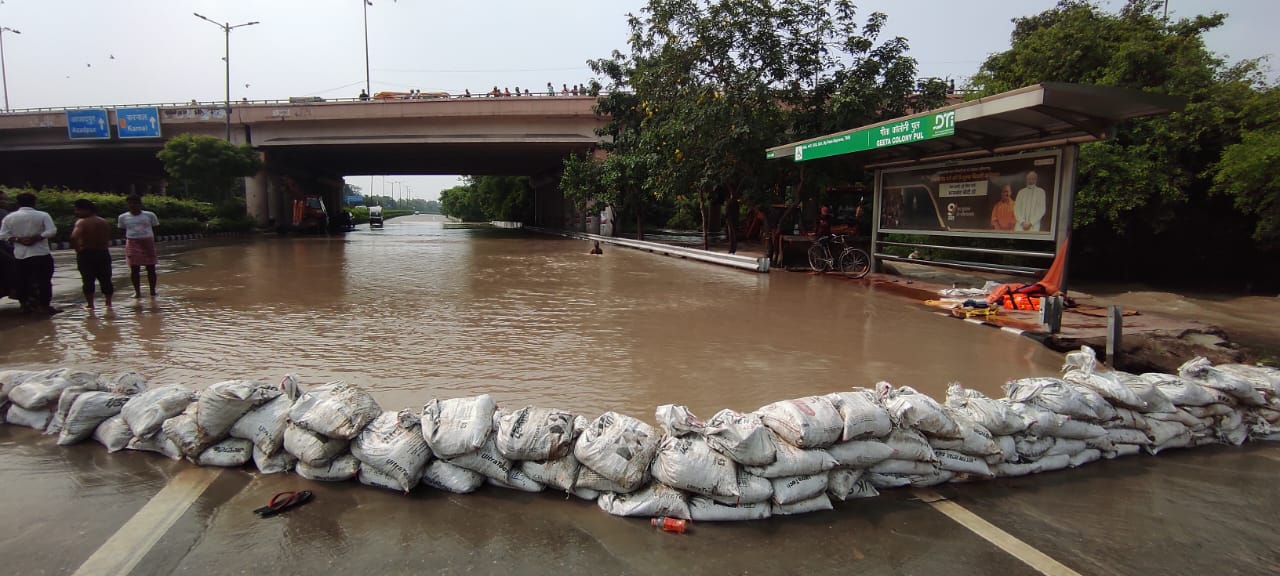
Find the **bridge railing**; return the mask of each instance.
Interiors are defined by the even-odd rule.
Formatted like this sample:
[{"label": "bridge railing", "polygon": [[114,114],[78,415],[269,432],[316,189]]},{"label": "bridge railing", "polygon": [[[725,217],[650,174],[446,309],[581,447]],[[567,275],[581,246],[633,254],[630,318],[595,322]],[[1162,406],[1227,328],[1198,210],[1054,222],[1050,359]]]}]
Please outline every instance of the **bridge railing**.
[{"label": "bridge railing", "polygon": [[[229,107],[263,105],[277,106],[300,105],[311,105],[333,103],[364,103],[369,104],[448,100],[483,99],[494,99],[511,100],[527,98],[531,99],[574,98],[593,97],[589,95],[549,95],[545,93],[531,93],[530,95],[492,96],[485,94],[448,93],[441,92],[392,98],[361,98],[357,97],[343,98],[295,97],[286,99],[246,100],[233,101]],[[113,108],[140,108],[144,107],[167,108],[227,108],[225,101],[193,101],[186,102],[161,102],[103,105],[62,106],[54,107],[16,108],[6,111],[0,111],[0,115],[11,114],[58,112],[74,110]],[[597,96],[605,96],[608,92],[600,92]]]}]

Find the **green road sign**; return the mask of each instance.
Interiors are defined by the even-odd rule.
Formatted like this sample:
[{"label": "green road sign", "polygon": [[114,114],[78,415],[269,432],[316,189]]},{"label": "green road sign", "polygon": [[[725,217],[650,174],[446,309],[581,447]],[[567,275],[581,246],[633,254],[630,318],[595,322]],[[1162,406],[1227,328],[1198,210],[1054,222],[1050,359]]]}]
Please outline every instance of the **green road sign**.
[{"label": "green road sign", "polygon": [[[794,147],[794,161],[799,162],[869,150],[883,148],[953,135],[955,131],[955,111],[947,111],[919,117],[904,119],[838,134],[799,144]],[[767,153],[768,159],[775,156],[771,153]]]}]

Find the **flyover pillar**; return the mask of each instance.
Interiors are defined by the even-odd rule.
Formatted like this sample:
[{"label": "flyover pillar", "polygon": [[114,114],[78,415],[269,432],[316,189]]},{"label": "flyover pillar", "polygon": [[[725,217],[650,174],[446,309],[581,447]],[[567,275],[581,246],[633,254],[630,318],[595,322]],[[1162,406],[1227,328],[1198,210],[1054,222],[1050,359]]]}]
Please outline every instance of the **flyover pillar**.
[{"label": "flyover pillar", "polygon": [[559,173],[545,174],[531,178],[531,184],[534,189],[534,225],[539,227],[560,228],[564,226],[564,197],[558,186],[559,180]]},{"label": "flyover pillar", "polygon": [[256,175],[245,178],[246,204],[247,214],[252,217],[258,226],[263,227],[268,225],[271,217],[269,207],[269,180],[265,170],[260,170]]}]

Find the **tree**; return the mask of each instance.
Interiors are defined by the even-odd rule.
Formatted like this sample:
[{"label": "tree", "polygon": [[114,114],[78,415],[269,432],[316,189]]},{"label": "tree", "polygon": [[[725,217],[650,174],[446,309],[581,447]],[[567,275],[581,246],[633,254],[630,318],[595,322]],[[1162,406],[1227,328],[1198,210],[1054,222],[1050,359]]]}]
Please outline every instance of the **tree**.
[{"label": "tree", "polygon": [[[1241,262],[1265,257],[1246,232],[1275,230],[1275,210],[1268,208],[1267,194],[1251,168],[1260,160],[1251,144],[1238,148],[1232,157],[1224,159],[1224,151],[1242,142],[1250,114],[1245,110],[1266,88],[1259,60],[1245,60],[1231,67],[1205,47],[1203,34],[1222,25],[1227,16],[1219,13],[1165,21],[1160,0],[1130,0],[1115,14],[1085,0],[1062,0],[1052,10],[1016,20],[1010,49],[986,59],[973,81],[982,96],[1044,81],[1107,85],[1178,96],[1188,101],[1183,112],[1124,123],[1109,140],[1082,146],[1073,224],[1076,271],[1113,278],[1139,274],[1143,279],[1182,281],[1241,274]],[[1262,146],[1267,128],[1261,129],[1249,142]],[[1238,172],[1219,177],[1225,161]],[[1135,260],[1115,256],[1143,254]]]},{"label": "tree", "polygon": [[523,221],[527,219],[532,207],[532,187],[527,177],[493,176],[465,177],[463,185],[440,191],[439,209],[443,214],[466,221]]},{"label": "tree", "polygon": [[258,153],[248,146],[235,146],[219,138],[195,134],[182,134],[169,140],[157,155],[169,176],[177,182],[182,184],[187,196],[209,202],[221,203],[232,199],[232,190],[236,178],[254,175],[263,167]]},{"label": "tree", "polygon": [[1256,96],[1246,108],[1244,128],[1239,142],[1227,146],[1223,152],[1214,177],[1214,191],[1232,197],[1236,208],[1245,214],[1258,217],[1251,237],[1270,252],[1280,250],[1280,88],[1270,87]]}]

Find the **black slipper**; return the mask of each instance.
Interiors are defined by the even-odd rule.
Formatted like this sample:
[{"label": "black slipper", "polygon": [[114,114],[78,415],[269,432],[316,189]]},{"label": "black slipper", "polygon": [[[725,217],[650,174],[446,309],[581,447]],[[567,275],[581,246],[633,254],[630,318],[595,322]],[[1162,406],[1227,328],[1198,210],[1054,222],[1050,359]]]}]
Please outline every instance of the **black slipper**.
[{"label": "black slipper", "polygon": [[254,512],[264,518],[273,516],[281,513],[289,509],[297,507],[307,503],[314,499],[314,494],[310,491],[305,490],[297,492],[283,492],[276,495],[269,501],[268,505],[254,510]]}]

